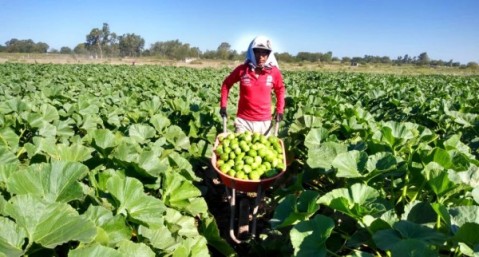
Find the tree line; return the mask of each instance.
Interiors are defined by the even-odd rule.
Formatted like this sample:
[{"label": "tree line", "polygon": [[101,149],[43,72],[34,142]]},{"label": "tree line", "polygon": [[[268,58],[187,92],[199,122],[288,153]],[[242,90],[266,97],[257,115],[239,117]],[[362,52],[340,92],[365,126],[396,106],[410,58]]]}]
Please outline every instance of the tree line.
[{"label": "tree line", "polygon": [[[5,45],[0,45],[0,52],[19,53],[49,53],[72,54],[87,56],[93,58],[129,57],[150,56],[173,60],[200,59],[243,60],[245,56],[245,51],[241,52],[231,49],[231,45],[227,42],[223,42],[214,50],[201,51],[198,47],[194,47],[187,43],[183,43],[178,40],[172,40],[152,43],[149,48],[145,48],[145,40],[139,35],[132,33],[127,33],[122,35],[118,35],[110,30],[109,23],[103,23],[102,28],[94,28],[86,36],[85,42],[79,43],[73,50],[69,47],[65,46],[58,49],[50,49],[49,45],[43,42],[35,42],[30,39],[22,40],[13,38],[5,43]],[[275,54],[278,60],[291,63],[300,62],[315,62],[326,63],[339,62],[354,65],[373,63],[379,63],[397,65],[408,64],[457,67],[462,64],[451,60],[446,61],[440,60],[432,60],[425,51],[417,56],[409,56],[408,54],[392,59],[387,56],[378,56],[366,55],[362,57],[334,57],[332,51],[325,52],[327,53],[313,52],[298,52],[295,56],[285,52]],[[478,63],[471,62],[466,65],[477,67]]]}]

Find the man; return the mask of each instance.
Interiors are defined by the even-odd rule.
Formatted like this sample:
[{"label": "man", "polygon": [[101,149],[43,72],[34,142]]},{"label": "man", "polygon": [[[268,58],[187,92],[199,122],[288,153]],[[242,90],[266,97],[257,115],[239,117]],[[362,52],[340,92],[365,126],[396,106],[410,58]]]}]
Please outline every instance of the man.
[{"label": "man", "polygon": [[226,117],[227,113],[226,109],[229,91],[236,82],[240,82],[238,107],[235,122],[236,132],[242,132],[246,131],[257,132],[268,135],[271,131],[271,122],[272,116],[271,111],[272,99],[271,94],[273,90],[276,97],[276,110],[275,121],[280,122],[283,117],[285,103],[284,99],[285,91],[282,75],[278,67],[277,62],[273,53],[270,40],[263,36],[257,36],[250,44],[247,51],[246,61],[234,69],[224,80],[221,89],[220,111],[221,117]]}]

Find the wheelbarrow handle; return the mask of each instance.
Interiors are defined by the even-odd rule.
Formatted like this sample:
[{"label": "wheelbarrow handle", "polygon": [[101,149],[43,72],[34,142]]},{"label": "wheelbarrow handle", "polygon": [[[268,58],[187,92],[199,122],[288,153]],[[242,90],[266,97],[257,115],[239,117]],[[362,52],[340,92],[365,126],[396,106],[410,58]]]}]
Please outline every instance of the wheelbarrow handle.
[{"label": "wheelbarrow handle", "polygon": [[278,136],[279,124],[278,120],[277,122],[276,120],[275,123],[274,136]]},{"label": "wheelbarrow handle", "polygon": [[223,121],[223,133],[226,133],[227,131],[227,118],[224,116],[222,117]]}]

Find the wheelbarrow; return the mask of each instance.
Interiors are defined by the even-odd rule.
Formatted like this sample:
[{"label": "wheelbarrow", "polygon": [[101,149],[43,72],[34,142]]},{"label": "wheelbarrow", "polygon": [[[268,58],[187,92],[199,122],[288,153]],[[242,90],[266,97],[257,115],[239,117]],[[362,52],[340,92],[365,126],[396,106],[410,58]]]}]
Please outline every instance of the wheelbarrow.
[{"label": "wheelbarrow", "polygon": [[[229,234],[231,238],[235,243],[239,244],[248,241],[244,238],[254,238],[256,235],[256,226],[258,209],[266,190],[273,186],[274,183],[286,172],[286,168],[280,171],[275,176],[258,180],[246,180],[233,177],[220,171],[216,165],[218,156],[217,158],[215,151],[219,143],[219,138],[228,135],[227,128],[227,122],[226,117],[223,117],[223,132],[217,136],[213,149],[211,161],[212,166],[220,178],[221,182],[225,185],[225,189],[230,206],[230,219]],[[254,205],[250,207],[250,201],[246,198],[241,199],[239,206],[239,213],[237,229],[237,235],[235,232],[235,219],[237,194],[253,193],[254,191],[256,193]],[[280,139],[280,144],[282,148],[284,167],[286,167],[286,162],[284,146],[284,142]],[[277,137],[279,122],[274,123],[275,128],[273,133]],[[250,216],[252,217],[251,222],[250,221]]]}]

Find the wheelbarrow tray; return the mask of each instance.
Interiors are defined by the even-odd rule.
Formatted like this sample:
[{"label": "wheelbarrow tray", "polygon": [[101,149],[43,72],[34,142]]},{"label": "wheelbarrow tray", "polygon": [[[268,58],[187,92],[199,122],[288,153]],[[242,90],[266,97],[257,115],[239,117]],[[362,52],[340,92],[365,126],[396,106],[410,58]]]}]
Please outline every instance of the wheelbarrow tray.
[{"label": "wheelbarrow tray", "polygon": [[[222,182],[226,187],[240,191],[247,192],[257,192],[260,185],[263,190],[267,189],[286,172],[286,168],[274,176],[269,178],[266,178],[258,180],[248,180],[236,178],[222,172],[219,169],[216,165],[217,161],[217,156],[215,151],[219,143],[219,138],[225,136],[229,134],[229,132],[219,134],[216,138],[213,150],[211,161],[212,166],[218,174]],[[282,150],[284,167],[286,167],[286,158],[284,146],[284,142],[280,139],[279,139]]]}]

